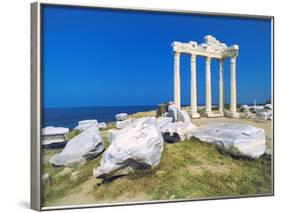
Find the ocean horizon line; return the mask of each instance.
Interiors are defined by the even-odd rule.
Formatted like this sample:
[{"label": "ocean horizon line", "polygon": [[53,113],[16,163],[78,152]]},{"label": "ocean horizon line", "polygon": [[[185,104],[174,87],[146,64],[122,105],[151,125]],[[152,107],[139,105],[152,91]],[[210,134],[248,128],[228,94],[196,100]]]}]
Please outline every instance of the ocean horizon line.
[{"label": "ocean horizon line", "polygon": [[[42,109],[54,109],[71,108],[102,108],[119,107],[152,107],[156,107],[159,105],[157,104],[149,104],[145,105],[111,105],[97,106],[91,105],[93,106],[54,106],[42,107]],[[254,105],[254,103],[236,103],[239,105]],[[190,104],[182,104],[182,107],[186,107],[190,106]],[[205,106],[205,103],[200,103],[196,105],[199,106]],[[218,103],[214,103],[211,105],[217,106],[220,104]],[[261,102],[262,103],[256,103],[257,105],[264,104],[266,104]],[[227,104],[231,104],[229,103],[224,103]],[[162,102],[165,103],[167,102]]]},{"label": "ocean horizon line", "polygon": [[53,109],[68,108],[103,108],[118,107],[145,107],[149,106],[151,107],[155,107],[158,105],[154,105],[150,104],[148,105],[115,105],[99,106],[60,106],[44,107],[41,108],[45,109]]}]

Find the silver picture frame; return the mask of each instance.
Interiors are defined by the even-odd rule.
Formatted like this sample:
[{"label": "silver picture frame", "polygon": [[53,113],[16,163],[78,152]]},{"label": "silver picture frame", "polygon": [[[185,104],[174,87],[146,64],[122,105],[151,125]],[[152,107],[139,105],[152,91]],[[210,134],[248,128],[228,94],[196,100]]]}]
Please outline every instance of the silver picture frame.
[{"label": "silver picture frame", "polygon": [[272,103],[274,109],[274,16],[239,14],[224,13],[195,11],[169,9],[147,8],[119,6],[102,6],[98,5],[67,3],[68,4],[56,3],[52,3],[41,1],[32,3],[31,4],[31,159],[31,208],[38,211],[47,210],[63,209],[84,208],[109,206],[134,205],[160,203],[181,202],[203,200],[228,199],[251,197],[274,196],[274,115],[273,113],[272,126],[272,130],[273,142],[272,147],[273,151],[271,156],[272,170],[272,193],[268,194],[261,194],[249,196],[212,197],[196,199],[159,200],[139,202],[116,203],[102,204],[79,205],[48,207],[42,207],[42,198],[41,175],[42,177],[41,164],[42,161],[41,156],[41,132],[42,110],[41,112],[42,104],[42,65],[41,61],[42,51],[41,45],[42,41],[42,37],[41,32],[42,28],[41,23],[42,23],[41,10],[44,5],[80,7],[108,9],[138,11],[173,13],[177,13],[214,16],[237,17],[244,17],[260,19],[267,19],[271,20],[272,31],[271,46],[272,53],[271,62],[271,79]]}]

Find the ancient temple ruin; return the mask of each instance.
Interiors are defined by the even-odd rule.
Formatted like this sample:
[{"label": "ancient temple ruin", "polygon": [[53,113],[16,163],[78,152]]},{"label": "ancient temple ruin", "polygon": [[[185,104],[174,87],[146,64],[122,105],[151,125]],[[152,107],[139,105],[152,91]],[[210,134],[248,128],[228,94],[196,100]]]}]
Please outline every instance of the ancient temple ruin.
[{"label": "ancient temple ruin", "polygon": [[[225,43],[222,43],[214,37],[210,35],[204,36],[204,43],[199,45],[196,41],[192,41],[185,43],[174,41],[172,44],[174,55],[174,103],[179,107],[181,107],[180,90],[180,54],[190,54],[190,108],[191,106],[190,114],[192,118],[199,118],[200,116],[197,110],[197,99],[196,76],[196,57],[201,56],[205,57],[205,71],[206,79],[205,85],[206,93],[205,91],[206,97],[205,103],[206,109],[206,117],[220,117],[224,116],[224,83],[223,79],[224,67],[224,61],[226,58],[230,58],[230,111],[225,113],[229,116],[237,118],[240,115],[237,113],[236,100],[236,58],[238,55],[239,45],[233,45],[228,47]],[[217,113],[212,112],[211,82],[211,62],[213,58],[219,61],[219,112]]]}]

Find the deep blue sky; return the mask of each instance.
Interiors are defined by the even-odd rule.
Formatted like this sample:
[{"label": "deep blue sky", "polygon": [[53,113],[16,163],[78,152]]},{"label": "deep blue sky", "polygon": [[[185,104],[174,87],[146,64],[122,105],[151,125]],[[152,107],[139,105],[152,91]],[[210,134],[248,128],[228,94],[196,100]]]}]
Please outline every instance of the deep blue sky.
[{"label": "deep blue sky", "polygon": [[[43,48],[42,52],[43,62],[43,107],[100,106],[139,105],[154,105],[161,102],[173,100],[173,58],[171,42],[176,41],[186,42],[193,40],[202,43],[204,36],[210,34],[228,45],[236,44],[240,45],[239,56],[237,60],[237,93],[238,103],[253,103],[255,98],[258,102],[263,102],[270,98],[271,90],[271,20],[210,16],[132,11],[104,10],[91,8],[44,6],[43,11],[43,38],[42,42]],[[190,64],[188,55],[181,55],[181,96],[183,104],[190,104]],[[205,75],[204,58],[197,56],[197,91],[199,104],[205,104]],[[212,103],[218,103],[218,64],[217,60],[212,60],[211,70],[212,74]],[[225,102],[229,104],[229,60],[225,61]]]}]

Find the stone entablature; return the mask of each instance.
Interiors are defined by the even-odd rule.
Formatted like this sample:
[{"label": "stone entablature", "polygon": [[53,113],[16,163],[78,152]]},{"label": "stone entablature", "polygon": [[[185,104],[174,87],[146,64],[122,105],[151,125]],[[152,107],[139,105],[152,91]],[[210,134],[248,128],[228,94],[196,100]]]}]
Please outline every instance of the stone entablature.
[{"label": "stone entablature", "polygon": [[[205,57],[205,70],[206,80],[205,84],[206,106],[206,113],[207,117],[213,117],[224,116],[224,82],[223,78],[224,68],[224,60],[230,57],[230,111],[226,114],[232,117],[239,117],[239,115],[236,111],[237,106],[236,105],[236,58],[238,55],[239,46],[235,44],[229,47],[224,43],[222,43],[214,37],[210,35],[204,36],[204,43],[198,45],[196,41],[192,41],[185,43],[174,41],[172,44],[174,55],[174,103],[179,107],[181,107],[180,89],[180,54],[190,54],[190,102],[191,108],[190,113],[192,118],[199,118],[200,116],[197,110],[197,99],[196,66],[196,56],[201,56]],[[217,114],[212,113],[211,83],[211,63],[212,59],[219,60],[219,113]]]},{"label": "stone entablature", "polygon": [[172,44],[173,50],[174,52],[192,54],[196,55],[201,56],[219,59],[223,59],[229,57],[237,57],[238,55],[239,46],[237,45],[233,45],[229,47],[224,43],[222,43],[214,37],[210,35],[208,35],[204,37],[204,43],[200,44],[194,41],[191,41],[186,43],[175,41]]}]

